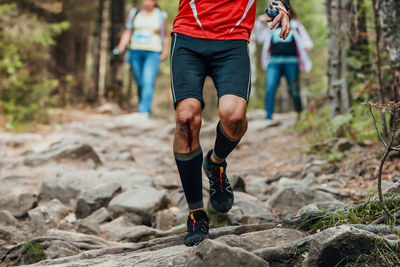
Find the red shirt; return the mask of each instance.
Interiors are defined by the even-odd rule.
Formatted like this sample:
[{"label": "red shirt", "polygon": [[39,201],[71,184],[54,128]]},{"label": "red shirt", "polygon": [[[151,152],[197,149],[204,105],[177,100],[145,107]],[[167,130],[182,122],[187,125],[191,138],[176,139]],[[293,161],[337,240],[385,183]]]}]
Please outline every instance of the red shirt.
[{"label": "red shirt", "polygon": [[254,25],[256,12],[256,0],[180,0],[179,11],[175,19],[172,33],[179,33],[198,38],[223,40],[242,39],[249,41],[250,35]]}]

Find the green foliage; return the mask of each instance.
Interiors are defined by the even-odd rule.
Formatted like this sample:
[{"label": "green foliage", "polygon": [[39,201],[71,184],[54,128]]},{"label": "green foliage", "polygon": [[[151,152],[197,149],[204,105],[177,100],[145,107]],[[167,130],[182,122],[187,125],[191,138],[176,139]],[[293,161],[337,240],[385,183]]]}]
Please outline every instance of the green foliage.
[{"label": "green foliage", "polygon": [[[360,255],[356,261],[345,265],[347,267],[368,267],[372,266],[379,267],[394,267],[400,265],[400,248],[397,242],[393,244],[383,240],[377,242],[376,247],[370,254],[364,254]],[[343,265],[336,265],[339,266],[345,266]]]},{"label": "green foliage", "polygon": [[41,245],[37,243],[32,245],[31,242],[27,241],[29,242],[24,243],[24,247],[26,251],[24,255],[22,257],[21,262],[24,264],[33,264],[41,261],[46,259],[46,255],[44,249]]},{"label": "green foliage", "polygon": [[373,125],[373,121],[368,110],[365,106],[359,104],[355,104],[350,113],[346,114],[340,115],[331,120],[329,107],[323,107],[315,113],[308,112],[304,112],[295,127],[296,130],[308,134],[310,143],[321,142],[330,138],[343,137],[359,142],[367,140],[376,140],[376,133]]},{"label": "green foliage", "polygon": [[[307,217],[298,226],[299,230],[309,231],[313,233],[324,230],[328,228],[345,224],[370,224],[377,219],[385,215],[385,213],[377,198],[374,198],[362,205],[355,205],[332,211],[322,211]],[[385,202],[393,215],[400,210],[400,198],[395,195],[385,195]],[[389,224],[394,225],[394,221],[390,221]]]},{"label": "green foliage", "polygon": [[7,127],[12,128],[21,123],[36,120],[46,123],[46,109],[57,100],[52,95],[53,91],[58,87],[58,80],[52,79],[50,74],[46,72],[46,67],[49,63],[49,55],[48,48],[55,44],[54,37],[69,27],[69,23],[65,22],[53,24],[44,23],[35,16],[30,14],[20,14],[16,5],[0,5],[0,71],[1,75],[0,82],[0,112],[4,113],[8,119]]}]

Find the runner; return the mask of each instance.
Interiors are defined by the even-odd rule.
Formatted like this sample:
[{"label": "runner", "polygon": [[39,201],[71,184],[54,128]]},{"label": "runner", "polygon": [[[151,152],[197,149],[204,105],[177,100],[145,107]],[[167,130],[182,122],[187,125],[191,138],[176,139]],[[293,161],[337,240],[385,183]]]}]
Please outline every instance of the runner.
[{"label": "runner", "polygon": [[159,8],[158,4],[158,0],[142,0],[142,9],[133,8],[130,10],[126,25],[118,46],[113,52],[116,55],[122,54],[128,46],[129,52],[129,62],[131,66],[131,70],[137,84],[139,104],[138,105],[138,111],[146,116],[150,116],[156,78],[159,70],[160,62],[168,57],[168,49],[169,39],[167,13]]},{"label": "runner", "polygon": [[[176,130],[173,147],[175,159],[188,205],[189,209],[189,214],[187,223],[188,233],[184,239],[184,245],[193,246],[208,237],[209,221],[203,207],[202,190],[202,166],[207,176],[210,184],[210,201],[213,208],[218,212],[227,213],[231,208],[234,201],[234,195],[226,174],[227,164],[225,160],[238,144],[247,129],[246,111],[250,93],[251,74],[250,69],[250,61],[248,53],[248,41],[255,21],[256,5],[256,0],[180,0],[178,15],[175,19],[172,34],[171,59],[171,75],[172,93],[176,111]],[[208,152],[203,161],[203,154],[199,139],[204,103],[202,95],[204,83],[206,76],[210,76],[213,80],[217,90],[219,100],[218,105],[220,119],[216,130],[217,134],[214,148]],[[289,18],[286,10],[290,9],[289,0],[276,1],[281,7],[271,26],[272,29],[280,22],[282,27],[280,37],[286,39],[290,32]]]}]

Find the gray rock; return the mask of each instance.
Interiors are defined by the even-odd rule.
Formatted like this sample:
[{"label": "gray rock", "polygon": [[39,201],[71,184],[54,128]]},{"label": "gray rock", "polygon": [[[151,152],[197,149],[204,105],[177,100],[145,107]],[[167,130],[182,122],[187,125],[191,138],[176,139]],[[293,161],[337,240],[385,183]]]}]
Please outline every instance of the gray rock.
[{"label": "gray rock", "polygon": [[399,193],[400,191],[400,183],[398,182],[393,182],[385,180],[383,180],[382,183],[382,193],[386,194],[387,193]]},{"label": "gray rock", "polygon": [[71,204],[69,203],[72,199],[76,199],[82,192],[90,189],[97,180],[98,176],[95,172],[82,172],[74,170],[68,170],[70,171],[59,172],[55,177],[51,177],[47,179],[42,183],[39,196],[40,199],[45,201],[47,200],[56,199],[60,200],[63,204]]},{"label": "gray rock", "polygon": [[178,208],[169,208],[171,209],[167,209],[159,211],[153,215],[152,220],[152,224],[153,228],[161,230],[168,230],[180,224],[182,224],[186,222],[187,212],[179,210]]},{"label": "gray rock", "polygon": [[267,192],[269,187],[266,183],[266,179],[264,178],[254,178],[252,179],[246,183],[246,193],[248,193],[255,196],[263,196]]},{"label": "gray rock", "polygon": [[244,180],[241,176],[237,175],[231,175],[229,178],[230,183],[234,191],[237,191],[246,192],[246,184]]},{"label": "gray rock", "polygon": [[54,199],[49,202],[45,203],[40,203],[40,205],[34,209],[27,212],[29,216],[32,224],[35,229],[47,230],[52,228],[56,228],[58,225],[65,217],[68,213],[68,208],[63,205],[58,199]]},{"label": "gray rock", "polygon": [[0,210],[0,224],[7,225],[18,225],[18,222],[14,216],[7,210]]},{"label": "gray rock", "polygon": [[76,214],[78,218],[83,218],[88,216],[96,210],[102,207],[107,206],[111,199],[117,192],[121,190],[121,186],[117,183],[109,183],[107,184],[102,184],[82,193],[79,197],[76,206]]},{"label": "gray rock", "polygon": [[30,193],[22,193],[24,194],[14,195],[10,196],[0,197],[0,209],[4,210],[8,210],[13,216],[17,217],[21,217],[27,214],[28,211],[34,207],[37,203],[37,198],[36,194]]},{"label": "gray rock", "polygon": [[152,214],[157,211],[167,206],[166,194],[163,192],[155,189],[151,187],[142,187],[140,188],[134,188],[126,191],[122,193],[110,201],[109,206],[109,210],[114,213],[120,214],[124,214],[135,213],[143,216],[144,221],[150,221]]},{"label": "gray rock", "polygon": [[310,247],[310,251],[302,265],[308,267],[315,266],[335,266],[344,259],[355,261],[361,255],[369,255],[372,250],[376,247],[376,243],[379,238],[378,236],[368,232],[360,230],[347,226],[342,226],[336,229],[332,228],[328,231],[322,231],[318,238],[315,238]]},{"label": "gray rock", "polygon": [[36,166],[41,165],[52,160],[58,161],[67,159],[72,160],[88,161],[89,160],[93,162],[94,164],[99,165],[101,164],[101,160],[97,154],[90,145],[82,143],[78,141],[67,140],[63,140],[52,144],[47,148],[41,151],[33,153],[27,156],[24,162],[27,165],[32,166]]},{"label": "gray rock", "polygon": [[111,215],[105,207],[102,207],[91,214],[90,216],[86,217],[86,220],[99,224],[113,220]]},{"label": "gray rock", "polygon": [[52,242],[50,246],[45,250],[46,258],[47,259],[54,259],[64,257],[73,256],[79,254],[81,251],[74,246],[73,246],[66,242],[57,240]]},{"label": "gray rock", "polygon": [[265,267],[270,266],[268,263],[259,257],[240,248],[233,248],[223,243],[217,241],[209,240],[205,240],[196,247],[194,249],[185,266],[196,267],[204,266],[223,267],[227,266],[231,267],[252,266],[252,267],[261,266]]},{"label": "gray rock", "polygon": [[253,224],[263,222],[270,222],[275,220],[275,218],[271,212],[264,206],[258,203],[257,198],[245,193],[239,192],[235,192],[235,199],[234,204],[231,210],[227,215],[230,220],[232,224]]},{"label": "gray rock", "polygon": [[57,224],[63,219],[66,217],[69,211],[68,208],[57,199],[54,199],[49,202],[45,203],[40,203],[40,206],[44,206],[47,208],[47,212],[50,216]]},{"label": "gray rock", "polygon": [[28,212],[32,224],[32,228],[35,229],[39,229],[46,230],[57,227],[57,224],[50,215],[46,206],[40,206],[33,209]]},{"label": "gray rock", "polygon": [[140,173],[136,171],[131,171],[115,170],[113,171],[102,172],[99,176],[99,180],[103,183],[110,183],[110,180],[111,182],[120,184],[123,190],[125,191],[129,189],[134,188],[146,186],[151,187],[153,186],[152,177],[146,174]]},{"label": "gray rock", "polygon": [[95,235],[99,235],[100,231],[100,228],[98,224],[92,222],[85,219],[81,220],[78,223],[77,231],[84,234]]},{"label": "gray rock", "polygon": [[11,226],[4,226],[0,225],[0,245],[10,244],[14,239],[15,241],[15,235],[17,232],[15,228]]},{"label": "gray rock", "polygon": [[147,237],[156,235],[162,233],[157,230],[143,225],[135,225],[130,222],[129,219],[124,216],[122,216],[110,222],[100,226],[101,231],[106,235],[109,240],[126,240],[136,242],[140,240],[144,240]]},{"label": "gray rock", "polygon": [[275,192],[267,202],[267,207],[274,210],[278,212],[282,215],[290,214],[294,215],[303,207],[314,202],[335,201],[333,195],[313,188],[305,186],[300,183],[293,183],[284,187],[280,187],[277,192]]},{"label": "gray rock", "polygon": [[300,217],[304,215],[304,214],[321,211],[325,210],[329,210],[331,211],[346,207],[346,205],[345,204],[338,201],[333,201],[335,202],[318,202],[306,205],[297,212],[296,217]]},{"label": "gray rock", "polygon": [[250,252],[259,249],[268,247],[272,247],[281,245],[301,239],[305,236],[302,232],[293,229],[277,228],[273,229],[267,230],[249,233],[244,234],[240,235],[228,235],[220,237],[216,240],[224,243],[230,246],[235,247],[240,247]]},{"label": "gray rock", "polygon": [[[358,226],[341,225],[343,226],[333,227],[316,234],[308,236],[296,241],[272,247],[267,247],[253,251],[254,254],[269,262],[273,266],[282,267],[291,266],[295,263],[299,266],[309,267],[320,266],[340,266],[337,264],[346,258],[346,263],[354,263],[360,255],[367,255],[375,248],[377,243],[383,241],[381,236],[367,231],[355,228]],[[364,227],[366,225],[360,225]]]}]

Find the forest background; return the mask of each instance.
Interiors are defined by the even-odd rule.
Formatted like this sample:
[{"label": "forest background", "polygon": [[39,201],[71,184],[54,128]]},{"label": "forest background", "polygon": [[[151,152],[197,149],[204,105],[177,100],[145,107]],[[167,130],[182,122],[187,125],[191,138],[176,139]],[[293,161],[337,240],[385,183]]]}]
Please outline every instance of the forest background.
[{"label": "forest background", "polygon": [[[117,44],[130,8],[141,4],[140,0],[100,0],[96,1],[58,0],[1,0],[0,8],[0,128],[10,131],[28,131],[42,124],[57,123],[56,115],[72,109],[90,110],[107,102],[117,103],[125,112],[135,111],[137,103],[135,86],[124,58],[113,58],[110,52]],[[367,101],[383,104],[398,101],[399,59],[398,52],[399,28],[398,17],[400,4],[395,1],[361,0],[293,0],[293,5],[301,21],[309,32],[316,46],[311,54],[314,66],[313,71],[302,76],[302,95],[307,107],[296,127],[299,131],[308,133],[313,143],[334,137],[346,137],[356,140],[377,139],[369,109],[359,103]],[[169,74],[169,61],[165,60],[162,65],[156,88],[153,117],[169,118],[173,115],[170,95]],[[253,63],[256,68],[250,105],[250,109],[263,109],[265,77],[260,62],[261,46],[255,45]],[[205,94],[207,105],[204,118],[211,119],[216,113],[216,94],[211,82],[207,80]],[[169,15],[170,29],[178,9],[178,0],[160,0],[159,4]],[[291,111],[287,90],[283,87],[278,96],[278,112]],[[393,121],[391,113],[377,116],[382,120],[383,127],[388,128]],[[266,5],[265,1],[257,1],[257,15],[262,14]]]}]

